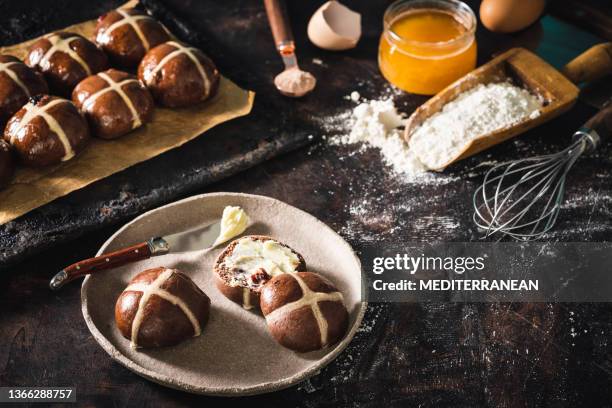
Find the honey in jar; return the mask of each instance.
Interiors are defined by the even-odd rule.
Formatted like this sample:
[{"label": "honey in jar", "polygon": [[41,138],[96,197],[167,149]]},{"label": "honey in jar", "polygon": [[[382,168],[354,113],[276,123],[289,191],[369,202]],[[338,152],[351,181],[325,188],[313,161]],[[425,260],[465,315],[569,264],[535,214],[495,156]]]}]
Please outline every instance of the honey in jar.
[{"label": "honey in jar", "polygon": [[380,41],[378,62],[383,76],[394,85],[407,92],[426,95],[433,95],[475,68],[476,64],[477,48],[475,38],[476,19],[470,8],[462,2],[453,0],[399,0],[387,9],[384,19],[384,30]]}]

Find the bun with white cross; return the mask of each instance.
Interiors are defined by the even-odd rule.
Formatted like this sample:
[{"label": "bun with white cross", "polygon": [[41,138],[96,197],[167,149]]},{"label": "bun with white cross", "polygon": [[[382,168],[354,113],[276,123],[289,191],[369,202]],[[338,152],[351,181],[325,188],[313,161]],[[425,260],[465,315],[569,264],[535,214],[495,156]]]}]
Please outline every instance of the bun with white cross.
[{"label": "bun with white cross", "polygon": [[9,184],[13,176],[15,169],[15,162],[12,150],[9,144],[4,141],[5,140],[0,139],[0,189],[1,189]]},{"label": "bun with white cross", "polygon": [[83,150],[90,140],[89,128],[85,119],[71,101],[50,95],[38,95],[31,98],[7,123],[4,133],[4,138],[14,149],[22,163],[30,166],[41,167],[60,163],[71,159]]},{"label": "bun with white cross", "polygon": [[117,65],[128,68],[136,67],[148,51],[152,48],[171,39],[169,34],[165,27],[152,17],[136,9],[116,9],[99,17],[95,32],[95,41],[109,56],[112,62]]},{"label": "bun with white cross", "polygon": [[44,79],[41,74],[26,65],[14,56],[6,55],[0,55],[0,127],[4,127],[9,119],[14,114],[27,102],[30,97],[40,94],[44,94],[48,93],[48,88]]},{"label": "bun with white cross", "polygon": [[108,70],[88,77],[79,83],[72,93],[72,100],[87,119],[95,136],[105,139],[114,139],[124,135],[152,120],[154,108],[154,102],[148,90],[136,77],[124,72],[113,69]]},{"label": "bun with white cross", "polygon": [[219,73],[214,64],[203,52],[198,49],[176,41],[169,41],[151,49],[145,56],[138,67],[138,77],[149,89],[158,104],[168,107],[187,107],[207,100],[215,94],[219,84]]},{"label": "bun with white cross", "polygon": [[160,267],[141,272],[132,279],[117,300],[115,307],[115,319],[117,327],[123,336],[130,341],[132,348],[145,348],[171,346],[200,335],[208,321],[210,312],[210,299],[188,276],[175,269]]},{"label": "bun with white cross", "polygon": [[270,331],[275,340],[285,347],[298,352],[308,352],[322,349],[332,345],[340,340],[346,333],[348,327],[349,317],[348,312],[344,304],[342,293],[329,281],[321,275],[310,272],[298,272],[277,275],[265,284],[260,295],[260,305]]},{"label": "bun with white cross", "polygon": [[26,59],[27,65],[40,71],[45,77],[52,92],[64,96],[70,96],[73,89],[79,82],[88,76],[101,71],[108,67],[107,55],[94,44],[80,35],[68,32],[56,32],[44,36],[33,44]]}]

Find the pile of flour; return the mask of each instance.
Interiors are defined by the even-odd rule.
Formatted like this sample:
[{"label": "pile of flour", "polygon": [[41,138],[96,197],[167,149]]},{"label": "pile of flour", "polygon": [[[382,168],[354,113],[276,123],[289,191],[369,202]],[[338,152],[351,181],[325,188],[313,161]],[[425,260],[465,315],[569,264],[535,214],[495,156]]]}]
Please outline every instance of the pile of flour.
[{"label": "pile of flour", "polygon": [[[445,105],[442,111],[432,116],[413,132],[409,144],[403,139],[403,127],[405,123],[405,117],[398,113],[391,98],[368,101],[359,104],[352,110],[350,133],[339,137],[334,143],[347,144],[361,144],[379,149],[384,162],[396,172],[411,180],[431,169],[437,169],[459,155],[472,140],[484,134],[518,123],[527,117],[534,118],[539,115],[542,102],[527,91],[508,82],[476,86]],[[354,92],[347,98],[356,102],[360,100],[358,93]]]},{"label": "pile of flour", "polygon": [[349,134],[341,137],[341,143],[346,144],[362,143],[379,149],[384,162],[397,173],[409,175],[414,175],[424,172],[426,169],[416,157],[403,138],[403,132],[401,128],[406,120],[397,112],[392,99],[367,101],[360,104],[353,110],[352,117],[354,121]]}]

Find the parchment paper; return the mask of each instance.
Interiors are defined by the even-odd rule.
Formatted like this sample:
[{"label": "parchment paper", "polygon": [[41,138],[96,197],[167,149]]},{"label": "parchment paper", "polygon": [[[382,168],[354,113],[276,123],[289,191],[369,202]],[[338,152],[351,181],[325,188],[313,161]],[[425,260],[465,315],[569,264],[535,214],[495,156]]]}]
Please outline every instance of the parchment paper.
[{"label": "parchment paper", "polygon": [[[247,115],[252,108],[254,93],[240,88],[228,79],[222,76],[217,95],[207,102],[192,107],[176,109],[167,109],[156,106],[154,117],[152,122],[119,139],[110,141],[93,138],[88,147],[77,157],[65,163],[41,169],[29,168],[20,165],[11,184],[0,192],[0,224],[3,224],[53,200],[135,164],[149,159],[193,139],[214,126],[237,117]],[[25,58],[29,47],[36,39],[18,44],[0,48],[0,53],[13,55],[21,59]],[[91,40],[95,27],[95,19],[65,28],[64,30],[77,33]],[[123,7],[130,6],[137,2],[129,2]]]}]

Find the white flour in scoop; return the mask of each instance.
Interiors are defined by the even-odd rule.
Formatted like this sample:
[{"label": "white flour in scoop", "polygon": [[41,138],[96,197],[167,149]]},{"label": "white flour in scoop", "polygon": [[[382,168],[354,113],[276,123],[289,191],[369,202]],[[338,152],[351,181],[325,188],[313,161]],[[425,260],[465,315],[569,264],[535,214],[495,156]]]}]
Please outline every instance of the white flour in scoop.
[{"label": "white flour in scoop", "polygon": [[422,125],[413,132],[410,138],[410,147],[422,163],[429,169],[438,169],[443,167],[462,153],[471,141],[483,135],[517,124],[527,118],[533,119],[539,115],[542,102],[535,96],[524,89],[507,82],[486,84],[480,84],[472,89],[462,93],[455,99],[445,104],[442,110],[428,118]]},{"label": "white flour in scoop", "polygon": [[[527,117],[534,118],[539,115],[542,102],[526,90],[507,82],[476,86],[470,90],[460,94],[457,98],[446,104],[442,110],[425,121],[412,135],[409,144],[403,138],[405,118],[398,113],[391,98],[363,102],[354,108],[351,115],[343,115],[341,120],[346,121],[349,133],[330,139],[331,144],[361,144],[379,149],[384,163],[392,168],[394,172],[402,175],[407,182],[423,177],[423,173],[430,169],[437,169],[458,155],[474,139],[484,134],[518,123]],[[358,102],[361,97],[356,91],[345,98]]]}]

